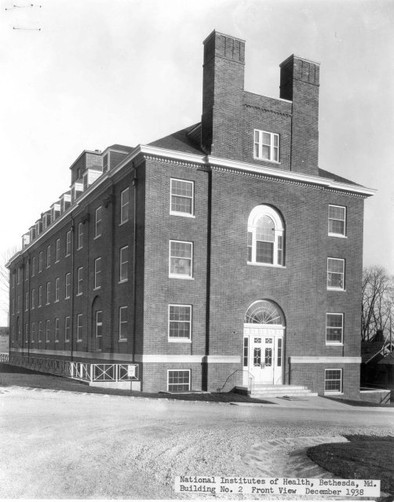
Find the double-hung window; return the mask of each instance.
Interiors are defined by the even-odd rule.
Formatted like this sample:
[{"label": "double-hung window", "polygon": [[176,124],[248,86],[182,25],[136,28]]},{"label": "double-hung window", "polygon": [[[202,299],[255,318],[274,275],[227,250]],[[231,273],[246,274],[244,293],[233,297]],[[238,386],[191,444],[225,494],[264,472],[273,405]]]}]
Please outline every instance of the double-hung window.
[{"label": "double-hung window", "polygon": [[77,295],[82,295],[83,293],[83,267],[79,267],[77,270]]},{"label": "double-hung window", "polygon": [[49,268],[51,263],[51,245],[49,245],[47,246],[46,261],[46,268]]},{"label": "double-hung window", "polygon": [[55,302],[59,302],[60,298],[60,279],[58,276],[55,280]]},{"label": "double-hung window", "polygon": [[38,291],[38,307],[41,307],[42,305],[42,297],[43,289],[42,285],[40,285]]},{"label": "double-hung window", "polygon": [[125,247],[120,248],[119,257],[119,282],[124,282],[128,280],[128,246],[123,246]]},{"label": "double-hung window", "polygon": [[327,258],[327,289],[334,290],[345,290],[345,260],[336,258]]},{"label": "double-hung window", "polygon": [[99,257],[95,259],[94,264],[94,289],[96,289],[101,288],[102,282],[102,259],[103,258]]},{"label": "double-hung window", "polygon": [[171,193],[171,199],[170,214],[185,216],[194,216],[194,182],[185,180],[175,179],[170,180],[171,185],[170,189]]},{"label": "double-hung window", "polygon": [[259,205],[252,210],[249,216],[248,223],[247,246],[247,259],[248,263],[253,264],[284,266],[284,227],[282,219],[278,212],[269,206]]},{"label": "double-hung window", "polygon": [[83,337],[83,315],[81,314],[77,314],[77,319],[76,334],[77,342],[81,342]]},{"label": "double-hung window", "polygon": [[130,192],[129,188],[127,188],[121,192],[120,203],[120,224],[122,224],[128,221],[129,219],[129,214],[130,196]]},{"label": "double-hung window", "polygon": [[50,341],[50,320],[46,320],[46,324],[45,339],[46,343],[49,343]]},{"label": "double-hung window", "polygon": [[126,341],[128,336],[128,307],[126,306],[121,306],[119,309],[119,341]]},{"label": "double-hung window", "polygon": [[38,270],[40,272],[42,272],[43,268],[43,251],[40,251],[39,255],[39,259]]},{"label": "double-hung window", "polygon": [[95,214],[95,231],[94,238],[97,238],[101,236],[102,234],[102,206],[100,206],[96,209]]},{"label": "double-hung window", "polygon": [[103,324],[103,318],[102,311],[98,309],[95,313],[95,330],[96,346],[96,350],[101,351],[102,349]]},{"label": "double-hung window", "polygon": [[325,369],[325,394],[338,394],[342,393],[342,369]]},{"label": "double-hung window", "polygon": [[328,345],[343,344],[343,328],[344,330],[343,321],[343,317],[344,317],[342,313],[326,313],[326,344]]},{"label": "double-hung window", "polygon": [[55,262],[59,262],[60,260],[60,251],[61,243],[60,239],[58,239],[56,240],[55,249]]},{"label": "double-hung window", "polygon": [[83,238],[84,234],[83,230],[84,230],[82,221],[78,224],[77,241],[77,248],[78,250],[82,248],[83,246]]},{"label": "double-hung window", "polygon": [[47,282],[46,287],[46,305],[49,305],[50,303],[50,297],[51,283],[49,282]]},{"label": "double-hung window", "polygon": [[264,160],[274,162],[279,162],[279,134],[274,133],[255,129],[254,132],[254,158],[260,160]]},{"label": "double-hung window", "polygon": [[169,341],[191,341],[192,308],[191,305],[169,305],[168,320],[168,333]]},{"label": "double-hung window", "polygon": [[168,370],[167,375],[167,390],[170,392],[184,392],[190,390],[191,383],[191,379],[190,370]]},{"label": "double-hung window", "polygon": [[169,244],[170,244],[169,255],[170,253],[169,268],[169,276],[175,278],[185,279],[193,277],[192,273],[193,257],[193,243],[191,242],[179,241],[171,240]]},{"label": "double-hung window", "polygon": [[334,205],[329,205],[328,210],[328,235],[333,236],[346,237],[346,207]]},{"label": "double-hung window", "polygon": [[71,247],[72,239],[71,230],[68,230],[66,234],[66,249],[65,256],[69,256],[71,253]]},{"label": "double-hung window", "polygon": [[71,296],[71,273],[67,273],[65,276],[65,299],[69,299]]},{"label": "double-hung window", "polygon": [[64,328],[64,340],[65,342],[69,342],[70,341],[71,323],[71,318],[68,316],[65,317]]},{"label": "double-hung window", "polygon": [[59,342],[60,328],[60,320],[59,318],[55,318],[55,341],[56,343]]}]

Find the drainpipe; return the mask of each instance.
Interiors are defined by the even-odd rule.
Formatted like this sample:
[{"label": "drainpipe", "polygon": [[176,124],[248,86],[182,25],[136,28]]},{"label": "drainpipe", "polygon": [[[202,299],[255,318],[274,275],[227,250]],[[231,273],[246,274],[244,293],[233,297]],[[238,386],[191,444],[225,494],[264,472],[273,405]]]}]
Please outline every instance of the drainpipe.
[{"label": "drainpipe", "polygon": [[72,363],[73,359],[74,333],[74,274],[74,257],[75,253],[74,244],[74,219],[75,218],[71,217],[71,225],[70,229],[71,233],[71,282],[70,286],[71,290],[71,301],[70,316],[71,320],[70,325],[71,334],[70,343],[70,360]]},{"label": "drainpipe", "polygon": [[137,181],[137,172],[133,162],[133,167],[134,167],[132,183],[133,189],[133,261],[132,265],[133,273],[133,345],[132,343],[133,351],[132,356],[135,361],[136,345],[136,318],[137,302],[136,298],[137,294],[137,279],[136,281],[137,265],[136,255],[137,247],[137,237],[136,233],[137,227]]}]

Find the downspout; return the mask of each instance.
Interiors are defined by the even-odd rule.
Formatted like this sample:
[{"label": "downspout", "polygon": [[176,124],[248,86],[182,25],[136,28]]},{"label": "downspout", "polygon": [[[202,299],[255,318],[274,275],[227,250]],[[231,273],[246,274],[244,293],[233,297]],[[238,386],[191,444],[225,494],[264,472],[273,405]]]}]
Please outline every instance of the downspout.
[{"label": "downspout", "polygon": [[133,261],[132,265],[133,273],[133,332],[132,357],[135,362],[136,344],[136,327],[137,325],[136,320],[137,302],[136,298],[137,294],[137,279],[136,281],[137,265],[136,255],[137,247],[137,234],[136,236],[137,224],[137,171],[135,167],[134,167],[132,183],[133,189]]},{"label": "downspout", "polygon": [[70,361],[73,361],[74,333],[74,257],[75,253],[74,244],[74,219],[75,218],[71,217],[71,225],[70,229],[71,233],[71,285],[70,283],[71,291],[71,301],[70,316],[71,320],[70,325],[71,334],[70,345]]}]

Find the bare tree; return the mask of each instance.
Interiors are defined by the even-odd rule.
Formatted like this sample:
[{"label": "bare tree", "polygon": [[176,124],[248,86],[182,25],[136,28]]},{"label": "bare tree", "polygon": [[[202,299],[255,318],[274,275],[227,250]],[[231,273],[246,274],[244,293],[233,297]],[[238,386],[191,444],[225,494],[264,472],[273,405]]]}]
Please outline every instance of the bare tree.
[{"label": "bare tree", "polygon": [[362,340],[366,341],[373,337],[379,329],[382,331],[386,337],[391,336],[391,332],[394,302],[394,278],[388,274],[383,267],[372,266],[363,270],[362,293]]}]

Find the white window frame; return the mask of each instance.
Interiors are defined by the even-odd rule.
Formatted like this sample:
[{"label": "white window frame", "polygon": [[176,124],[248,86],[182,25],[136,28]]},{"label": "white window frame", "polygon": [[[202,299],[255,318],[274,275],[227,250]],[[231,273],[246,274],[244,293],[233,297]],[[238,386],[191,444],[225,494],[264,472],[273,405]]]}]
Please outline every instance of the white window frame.
[{"label": "white window frame", "polygon": [[[102,351],[102,343],[103,337],[102,333],[103,327],[103,311],[101,310],[96,310],[95,313],[95,333],[96,347],[96,351]],[[98,319],[99,315],[101,318],[100,322]],[[101,334],[97,334],[99,333],[99,329],[100,327]]]},{"label": "white window frame", "polygon": [[[194,181],[187,180],[175,178],[170,178],[170,215],[174,215],[186,217],[190,217],[194,218]],[[191,200],[191,212],[178,211],[175,209],[173,209],[173,197],[180,197]],[[192,189],[192,193],[191,197],[177,194],[174,194],[174,190],[173,188],[174,182],[179,182],[191,185]]]},{"label": "white window frame", "polygon": [[31,277],[34,277],[35,276],[36,262],[36,257],[34,257],[36,256],[32,257],[32,262],[31,273]]},{"label": "white window frame", "polygon": [[[101,267],[102,257],[97,257],[94,261],[94,290],[100,289],[102,285],[102,269]],[[98,264],[100,264],[99,268]]]},{"label": "white window frame", "polygon": [[[327,260],[327,290],[338,291],[345,291],[346,283],[345,285],[345,280],[346,266],[345,259],[339,258],[328,257]],[[331,286],[330,283],[329,274],[343,275],[342,276],[342,282],[343,286],[341,287]],[[332,272],[329,270],[329,266],[330,260],[339,262],[339,261],[343,263],[343,272],[339,273],[340,272]]]},{"label": "white window frame", "polygon": [[50,343],[50,320],[46,320],[45,329],[45,341],[46,343]]},{"label": "white window frame", "polygon": [[56,241],[55,248],[55,263],[58,263],[60,260],[61,242],[59,237]]},{"label": "white window frame", "polygon": [[66,316],[64,322],[64,340],[65,342],[69,342],[70,341],[71,327],[71,318],[70,316]]},{"label": "white window frame", "polygon": [[[193,279],[193,264],[194,250],[194,246],[193,242],[188,241],[170,240],[169,243],[169,277],[179,279]],[[190,274],[182,274],[171,272],[171,263],[172,259],[183,259],[190,260]],[[190,245],[190,258],[178,257],[172,255],[172,243],[177,243],[186,244]]]},{"label": "white window frame", "polygon": [[33,321],[31,324],[31,343],[33,343],[35,342],[36,332],[36,322]]},{"label": "white window frame", "polygon": [[[270,206],[264,205],[260,205],[253,208],[248,219],[248,225],[247,246],[248,250],[247,263],[249,265],[253,265],[285,268],[285,231],[284,224],[280,215],[275,209]],[[274,224],[273,258],[272,263],[256,261],[257,249],[257,221],[264,216],[266,216],[272,220]],[[249,248],[251,248],[251,260],[249,260]],[[251,233],[251,242],[249,242],[250,238]]]},{"label": "white window frame", "polygon": [[[253,144],[253,156],[255,160],[261,160],[278,164],[280,163],[280,134],[257,129],[254,129]],[[263,146],[269,146],[269,158],[263,157]],[[264,134],[269,135],[270,140],[270,144],[264,144],[263,140]],[[275,144],[275,139],[277,139],[277,147]],[[256,153],[256,146],[258,151]],[[274,154],[276,150],[276,155]]]},{"label": "white window frame", "polygon": [[65,299],[70,299],[71,297],[71,274],[70,272],[65,274]]},{"label": "white window frame", "polygon": [[43,288],[41,284],[38,289],[38,306],[39,308],[42,307],[42,296]]},{"label": "white window frame", "polygon": [[51,283],[49,280],[46,284],[46,305],[50,305],[50,301],[51,287]]},{"label": "white window frame", "polygon": [[83,294],[83,267],[78,267],[77,270],[77,292],[76,296],[79,296]]},{"label": "white window frame", "polygon": [[55,318],[55,343],[57,343],[59,342],[60,334],[60,320],[59,318]]},{"label": "white window frame", "polygon": [[77,242],[77,250],[79,250],[83,248],[83,243],[84,231],[83,225],[84,225],[81,221],[78,225]]},{"label": "white window frame", "polygon": [[28,281],[29,279],[29,262],[30,261],[26,260],[25,269],[25,281]]},{"label": "white window frame", "polygon": [[38,272],[41,273],[43,269],[43,251],[40,251],[39,253],[39,257]]},{"label": "white window frame", "polygon": [[[120,225],[121,225],[129,221],[129,217],[130,195],[130,189],[128,186],[127,188],[122,191],[121,190],[120,199]],[[127,192],[128,198],[128,199],[125,203],[124,198]]]},{"label": "white window frame", "polygon": [[[347,237],[347,210],[346,206],[343,206],[330,204],[328,207],[328,234],[329,236],[345,238]],[[330,222],[333,221],[343,221],[344,227],[343,233],[341,233],[330,231]],[[330,209],[332,208],[339,208],[344,210],[344,218],[343,220],[336,218],[330,217]]]},{"label": "white window frame", "polygon": [[41,343],[42,342],[43,328],[43,321],[39,321],[38,338],[38,343]]},{"label": "white window frame", "polygon": [[50,268],[51,262],[51,245],[49,245],[47,246],[46,259],[46,268]]},{"label": "white window frame", "polygon": [[[119,283],[127,282],[128,280],[128,262],[129,264],[128,257],[128,245],[121,247],[119,251]],[[124,256],[123,255],[125,250],[126,250],[127,260],[124,260]],[[124,268],[125,270],[125,276],[122,275],[122,269],[124,273]]]},{"label": "white window frame", "polygon": [[[342,313],[330,312],[326,314],[326,336],[325,340],[327,345],[343,346],[344,334],[344,314]],[[330,340],[328,338],[328,334],[330,329],[334,329],[332,328],[340,329],[341,333],[341,337],[340,341]],[[341,325],[340,327],[330,326],[328,324],[329,316],[335,316],[333,315],[342,317],[341,318]]]},{"label": "white window frame", "polygon": [[101,205],[95,209],[95,228],[94,239],[99,238],[102,234],[102,212],[103,210]]},{"label": "white window frame", "polygon": [[[173,368],[174,369],[168,369],[167,372],[167,391],[176,393],[183,392],[187,392],[191,390],[191,370],[182,368],[177,369]],[[181,384],[170,384],[169,380],[171,372],[187,372],[188,374],[188,389],[182,390],[184,391],[178,390],[172,390],[170,389],[170,385],[183,385]]]},{"label": "white window frame", "polygon": [[[342,368],[328,368],[324,370],[324,394],[336,395],[343,394],[343,372]],[[326,387],[328,382],[338,382],[339,380],[340,386],[340,390],[330,389],[326,390],[328,389]],[[332,378],[328,379],[327,376],[327,372],[328,372],[331,371],[339,372],[340,376],[340,378]]]},{"label": "white window frame", "polygon": [[71,236],[71,230],[68,230],[66,234],[66,245],[65,256],[70,256],[71,254],[72,241]]},{"label": "white window frame", "polygon": [[76,342],[78,343],[82,342],[83,338],[83,314],[79,313],[80,314],[77,314],[76,333]]},{"label": "white window frame", "polygon": [[30,292],[26,291],[25,296],[25,311],[26,313],[29,309],[29,293]]},{"label": "white window frame", "polygon": [[35,288],[32,288],[31,293],[31,310],[34,310],[35,308],[35,290],[36,292]]},{"label": "white window frame", "polygon": [[61,278],[57,277],[55,279],[55,298],[54,303],[56,303],[60,301],[60,279]]},{"label": "white window frame", "polygon": [[[168,341],[172,343],[184,343],[186,342],[191,343],[192,335],[192,305],[178,304],[168,304]],[[189,325],[189,337],[177,337],[171,336],[171,323],[176,323],[179,322],[187,322]],[[187,308],[189,312],[189,320],[185,321],[180,321],[171,319],[171,307],[176,307]]]},{"label": "white window frame", "polygon": [[[119,315],[118,336],[118,341],[121,342],[127,341],[128,337],[128,306],[120,306],[119,309]],[[122,313],[126,312],[126,320],[123,319]],[[126,331],[126,336],[121,336],[124,335],[124,328]]]}]

